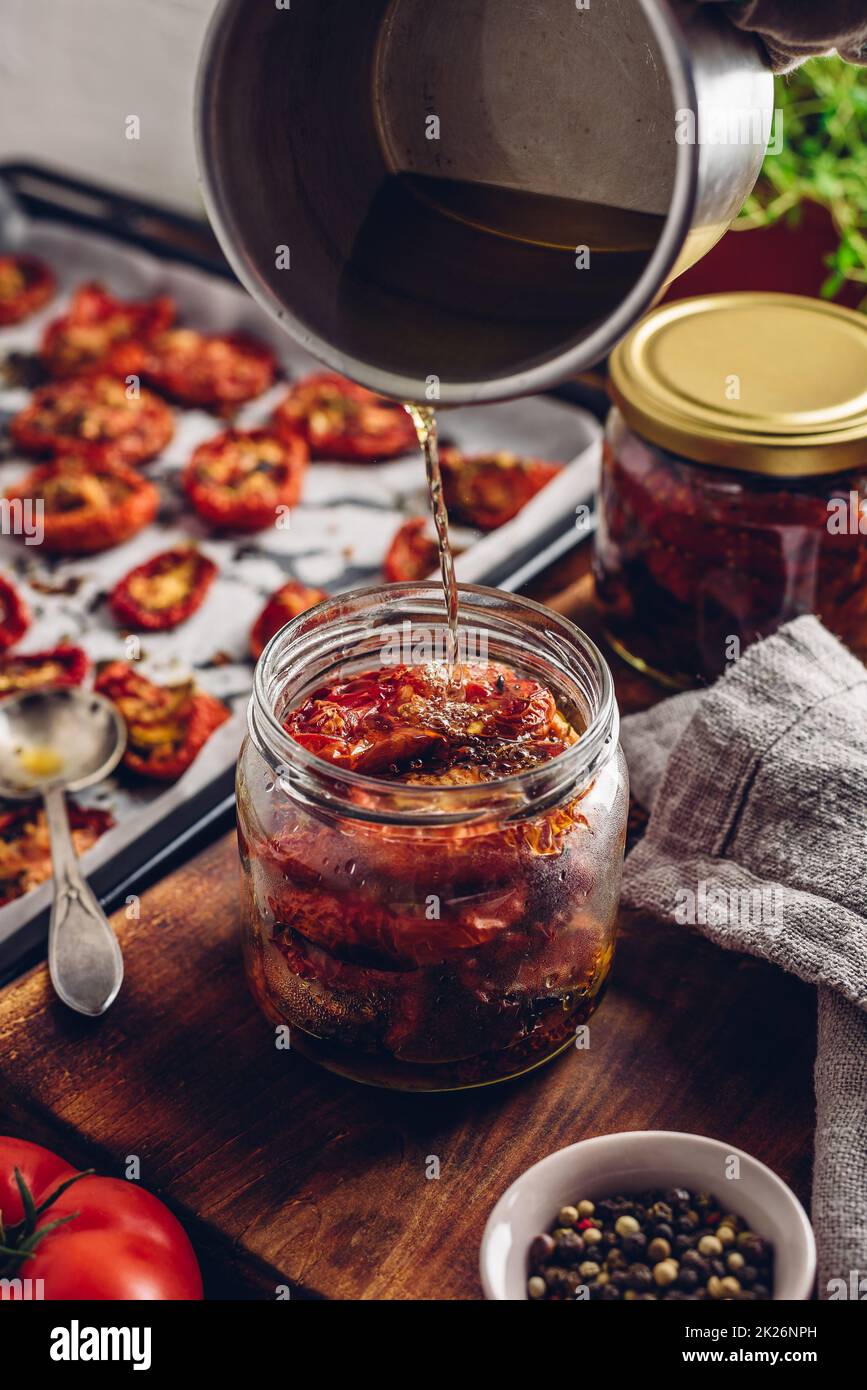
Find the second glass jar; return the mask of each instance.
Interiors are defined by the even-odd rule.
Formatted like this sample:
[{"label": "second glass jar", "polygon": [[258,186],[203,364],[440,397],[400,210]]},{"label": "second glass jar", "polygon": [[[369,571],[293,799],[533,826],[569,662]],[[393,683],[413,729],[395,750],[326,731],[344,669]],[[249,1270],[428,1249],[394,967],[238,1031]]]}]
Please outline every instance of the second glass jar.
[{"label": "second glass jar", "polygon": [[859,656],[867,653],[867,317],[823,302],[787,295],[730,294],[666,304],[649,315],[620,345],[611,359],[611,385],[615,403],[607,427],[594,564],[597,596],[607,636],[626,660],[673,686],[686,686],[714,680],[754,642],[801,615],[814,613]]}]

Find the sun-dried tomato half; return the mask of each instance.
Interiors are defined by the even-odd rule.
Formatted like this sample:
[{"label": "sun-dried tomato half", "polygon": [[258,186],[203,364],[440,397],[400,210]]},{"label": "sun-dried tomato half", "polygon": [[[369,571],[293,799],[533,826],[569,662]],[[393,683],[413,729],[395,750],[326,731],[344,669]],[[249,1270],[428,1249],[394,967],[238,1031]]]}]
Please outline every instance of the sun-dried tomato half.
[{"label": "sun-dried tomato half", "polygon": [[74,292],[67,312],[47,326],[39,355],[50,374],[59,378],[75,376],[85,372],[124,372],[124,363],[112,359],[116,350],[127,343],[144,343],[152,336],[168,328],[174,321],[176,309],[173,301],[165,295],[148,301],[124,301],[116,298],[99,283],[91,282],[81,286]]},{"label": "sun-dried tomato half", "polygon": [[133,469],[119,463],[93,463],[77,454],[65,454],[36,468],[5,494],[10,501],[43,503],[43,547],[47,552],[64,554],[91,553],[108,549],[130,538],[154,520],[159,506],[159,495],[155,486]]},{"label": "sun-dried tomato half", "polygon": [[154,386],[182,404],[202,407],[219,411],[235,407],[260,395],[273,384],[277,368],[276,357],[266,345],[244,334],[206,335],[190,329],[176,328],[160,334],[146,345],[140,355],[140,373]]},{"label": "sun-dried tomato half", "polygon": [[561,471],[562,465],[524,458],[506,452],[477,456],[467,456],[454,449],[445,449],[440,453],[444,496],[452,520],[486,531],[492,531],[512,520],[535,495],[539,492]]},{"label": "sun-dried tomato half", "polygon": [[117,619],[134,630],[165,631],[179,626],[201,607],[217,573],[217,565],[192,546],[181,545],[161,553],[129,572],[117,585],[110,596],[109,603]]},{"label": "sun-dried tomato half", "polygon": [[488,780],[524,771],[559,754],[579,737],[558,711],[553,693],[532,679],[521,678],[507,666],[493,664],[461,666],[459,698],[450,690],[447,669],[441,665],[398,666],[366,672],[321,688],[291,714],[284,727],[297,743],[326,761],[349,770],[409,783],[452,785]]},{"label": "sun-dried tomato half", "polygon": [[98,674],[94,688],[115,704],[127,724],[128,742],[123,762],[129,769],[143,776],[162,781],[174,781],[191,765],[213,732],[230,717],[230,712],[218,699],[199,689],[192,680],[171,686],[158,685],[141,675],[126,663],[118,661],[107,664]]},{"label": "sun-dried tomato half", "polygon": [[282,433],[301,436],[307,443],[314,458],[353,461],[366,461],[391,458],[418,448],[416,433],[410,417],[403,406],[380,396],[336,374],[320,373],[295,384],[274,412],[272,423]]},{"label": "sun-dried tomato half", "polygon": [[290,580],[271,596],[253,627],[250,638],[250,647],[254,660],[258,660],[267,644],[278,631],[301,614],[328,598],[328,594],[319,589],[307,587],[296,580]]},{"label": "sun-dried tomato half", "polygon": [[38,455],[51,454],[74,448],[94,461],[110,460],[132,465],[142,464],[160,453],[172,437],[174,430],[173,414],[170,408],[152,392],[140,388],[134,393],[121,381],[108,376],[97,376],[50,383],[35,392],[30,404],[13,419],[10,429],[13,440],[26,452]]},{"label": "sun-dried tomato half", "polygon": [[413,518],[404,523],[395,535],[384,562],[384,575],[388,582],[415,582],[429,579],[439,566],[439,552],[437,543],[429,534],[427,518]]},{"label": "sun-dried tomato half", "polygon": [[53,271],[45,262],[33,255],[0,255],[0,327],[18,323],[30,317],[44,307],[56,293],[56,281]]},{"label": "sun-dried tomato half", "polygon": [[247,431],[228,431],[205,442],[197,448],[183,474],[183,486],[193,506],[203,519],[218,529],[253,533],[275,525],[281,509],[290,508],[299,501],[309,453],[301,439],[282,439],[268,429]]},{"label": "sun-dried tomato half", "polygon": [[81,685],[89,669],[89,660],[83,649],[72,646],[60,646],[51,650],[0,657],[0,700],[18,692],[59,685],[70,686]]},{"label": "sun-dried tomato half", "polygon": [[28,629],[31,621],[29,610],[19,592],[11,582],[0,575],[0,652],[7,650],[17,643]]},{"label": "sun-dried tomato half", "polygon": [[270,905],[277,921],[328,952],[339,952],[344,959],[354,952],[364,952],[388,961],[392,969],[439,963],[456,954],[486,946],[520,920],[526,908],[526,889],[520,884],[495,889],[446,910],[435,922],[420,913],[387,906],[374,893],[354,892],[330,893],[320,887],[304,888],[288,876]]},{"label": "sun-dried tomato half", "polygon": [[[0,813],[0,907],[22,896],[50,878],[53,872],[49,833],[42,804],[29,803],[21,807]],[[78,855],[84,854],[114,823],[113,817],[106,811],[94,808],[84,808],[68,798],[67,809],[73,842]]]}]

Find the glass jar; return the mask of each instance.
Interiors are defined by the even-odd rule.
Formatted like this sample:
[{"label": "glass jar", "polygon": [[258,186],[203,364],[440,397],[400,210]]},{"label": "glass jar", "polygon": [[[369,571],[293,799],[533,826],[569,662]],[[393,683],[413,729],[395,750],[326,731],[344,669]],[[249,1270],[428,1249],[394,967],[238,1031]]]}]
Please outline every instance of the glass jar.
[{"label": "glass jar", "polygon": [[320,759],[287,736],[282,721],[316,689],[393,660],[395,645],[425,661],[443,648],[445,612],[439,585],[397,585],[339,596],[302,615],[270,642],[258,666],[238,775],[244,962],[251,990],[271,1023],[289,1025],[290,1047],[338,1073],[371,1084],[409,1090],[446,1090],[486,1084],[526,1072],[568,1048],[599,1002],[612,960],[628,808],[627,773],[618,741],[619,719],[610,672],[594,645],[568,621],[529,601],[471,587],[461,589],[461,649],[465,659],[500,662],[547,686],[580,739],[556,757],[505,779],[469,785],[405,785],[346,770]]},{"label": "glass jar", "polygon": [[802,614],[814,613],[858,655],[867,658],[867,317],[796,296],[743,294],[707,297],[664,306],[652,313],[616,351],[610,368],[615,403],[607,427],[594,562],[597,599],[606,633],[615,649],[635,666],[676,687],[713,680],[753,642]]}]

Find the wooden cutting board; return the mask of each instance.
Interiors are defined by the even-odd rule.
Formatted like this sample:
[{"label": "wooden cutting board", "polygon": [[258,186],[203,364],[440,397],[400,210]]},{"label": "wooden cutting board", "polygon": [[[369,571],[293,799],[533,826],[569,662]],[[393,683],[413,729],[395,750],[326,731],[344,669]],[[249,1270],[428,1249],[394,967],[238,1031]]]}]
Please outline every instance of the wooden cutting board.
[{"label": "wooden cutting board", "polygon": [[[204,1266],[208,1295],[274,1298],[287,1285],[293,1296],[347,1299],[478,1299],[478,1246],[489,1211],[505,1187],[528,1165],[565,1144],[597,1134],[647,1128],[692,1130],[722,1139],[763,1159],[808,1200],[813,1130],[812,1066],[815,1041],[814,991],[760,962],[723,952],[690,930],[624,914],[611,988],[591,1027],[591,1046],[509,1085],[449,1096],[406,1096],[369,1090],[324,1073],[291,1052],[281,1051],[245,989],[238,945],[237,859],[233,837],[225,838],[143,895],[139,920],[114,917],[127,965],[122,995],[104,1020],[86,1021],[55,1002],[42,966],[0,992],[0,1128],[54,1146],[75,1162],[122,1176],[131,1155],[140,1158],[142,1183],[163,1195],[186,1224]],[[572,562],[546,581],[557,605],[588,622],[586,564]],[[615,671],[622,708],[639,708],[658,694],[619,665]],[[429,1178],[432,1156],[439,1160],[439,1178]]]}]

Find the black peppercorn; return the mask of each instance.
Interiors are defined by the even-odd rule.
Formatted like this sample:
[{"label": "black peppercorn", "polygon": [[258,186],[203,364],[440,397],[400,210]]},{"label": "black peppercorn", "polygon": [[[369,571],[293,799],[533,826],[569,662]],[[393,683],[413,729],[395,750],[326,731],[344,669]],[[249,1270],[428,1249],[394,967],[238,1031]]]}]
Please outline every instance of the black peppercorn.
[{"label": "black peppercorn", "polygon": [[633,1260],[637,1260],[644,1254],[647,1244],[647,1238],[643,1233],[639,1232],[626,1235],[623,1239],[621,1243],[624,1253]]},{"label": "black peppercorn", "polygon": [[529,1259],[531,1268],[535,1269],[539,1268],[553,1256],[556,1244],[552,1236],[546,1233],[536,1237],[530,1246]]},{"label": "black peppercorn", "polygon": [[707,1265],[705,1260],[696,1249],[689,1249],[684,1254],[681,1261],[682,1265],[693,1269],[700,1273],[706,1273]]},{"label": "black peppercorn", "polygon": [[731,1299],[754,1301],[772,1297],[774,1249],[712,1195],[674,1188],[665,1193],[651,1191],[593,1199],[577,1198],[561,1207],[549,1231],[537,1236],[529,1247],[526,1290],[528,1299],[554,1301],[701,1301]]},{"label": "black peppercorn", "polygon": [[578,1262],[584,1253],[584,1241],[579,1233],[573,1230],[566,1230],[556,1236],[556,1257],[563,1264],[572,1265]]}]

